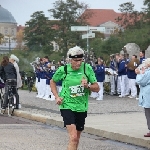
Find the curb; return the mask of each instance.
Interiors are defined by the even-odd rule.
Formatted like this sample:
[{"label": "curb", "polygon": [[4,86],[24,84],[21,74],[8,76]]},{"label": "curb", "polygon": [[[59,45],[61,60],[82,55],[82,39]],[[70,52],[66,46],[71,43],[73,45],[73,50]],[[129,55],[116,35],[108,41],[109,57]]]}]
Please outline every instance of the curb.
[{"label": "curb", "polygon": [[[110,139],[112,140],[121,142],[131,144],[138,146],[144,147],[150,149],[150,140],[148,139],[144,139],[140,138],[132,137],[128,135],[124,135],[119,133],[111,132],[103,130],[97,129],[91,127],[85,126],[84,132],[87,133],[92,134],[98,136],[99,136]],[[64,126],[64,125],[63,121],[58,120],[54,119],[51,118],[51,117],[38,114],[33,114],[29,112],[20,110],[16,110],[15,112],[14,110],[14,115],[20,117],[34,121],[40,122],[48,125],[52,125],[57,126],[61,128],[65,127]]]}]

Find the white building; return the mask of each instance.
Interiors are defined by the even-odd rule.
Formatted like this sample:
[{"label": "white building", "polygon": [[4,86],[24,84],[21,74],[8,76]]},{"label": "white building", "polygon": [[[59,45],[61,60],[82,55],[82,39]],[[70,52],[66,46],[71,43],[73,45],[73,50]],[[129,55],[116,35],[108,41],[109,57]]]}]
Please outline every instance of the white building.
[{"label": "white building", "polygon": [[16,21],[10,12],[4,8],[0,5],[0,33],[4,35],[4,37],[2,43],[1,45],[0,43],[0,54],[7,53],[11,50],[15,48],[16,46],[15,37],[16,39],[17,27],[17,23]]}]

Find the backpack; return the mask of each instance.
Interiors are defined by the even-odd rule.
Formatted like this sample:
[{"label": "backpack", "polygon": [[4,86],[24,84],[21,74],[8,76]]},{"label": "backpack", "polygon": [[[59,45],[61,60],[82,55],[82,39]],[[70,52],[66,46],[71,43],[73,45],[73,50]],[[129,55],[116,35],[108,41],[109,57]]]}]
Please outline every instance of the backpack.
[{"label": "backpack", "polygon": [[6,80],[6,75],[4,69],[4,68],[5,67],[1,66],[2,67],[1,71],[2,69],[1,75],[2,76],[0,76],[3,81],[5,82]]},{"label": "backpack", "polygon": [[3,80],[0,80],[0,81],[0,89],[4,88],[5,87],[5,83],[1,81]]},{"label": "backpack", "polygon": [[[89,78],[87,74],[86,73],[86,63],[84,63],[84,73],[88,80],[89,82]],[[65,65],[64,68],[65,74],[66,74],[63,80],[65,80],[65,79],[67,75],[67,65]]]}]

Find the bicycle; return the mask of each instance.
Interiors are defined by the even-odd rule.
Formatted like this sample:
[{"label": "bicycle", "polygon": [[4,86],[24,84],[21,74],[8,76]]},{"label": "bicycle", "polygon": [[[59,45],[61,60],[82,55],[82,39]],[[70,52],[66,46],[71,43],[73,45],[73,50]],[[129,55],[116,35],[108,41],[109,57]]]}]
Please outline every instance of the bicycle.
[{"label": "bicycle", "polygon": [[[17,90],[16,85],[17,87],[17,83],[15,79],[9,79],[6,81],[6,85],[8,89],[8,93],[3,94],[2,96],[2,93],[0,98],[1,102],[1,113],[4,114],[5,114],[6,110],[7,110],[8,117],[9,116],[13,115],[14,110],[16,107],[18,105],[16,100]],[[5,109],[3,111],[2,107],[4,104],[4,99],[7,98],[8,98],[8,103]],[[15,90],[16,94],[15,96],[14,92]]]},{"label": "bicycle", "polygon": [[35,74],[35,73],[30,71],[28,71],[34,75],[32,76],[28,76],[27,79],[27,84],[29,92],[31,92],[34,84],[35,82],[35,77],[36,79]]},{"label": "bicycle", "polygon": [[22,85],[21,89],[25,88],[23,87],[26,86],[27,86],[27,81],[28,83],[27,78],[27,73],[24,71],[20,71],[20,73],[22,81]]}]

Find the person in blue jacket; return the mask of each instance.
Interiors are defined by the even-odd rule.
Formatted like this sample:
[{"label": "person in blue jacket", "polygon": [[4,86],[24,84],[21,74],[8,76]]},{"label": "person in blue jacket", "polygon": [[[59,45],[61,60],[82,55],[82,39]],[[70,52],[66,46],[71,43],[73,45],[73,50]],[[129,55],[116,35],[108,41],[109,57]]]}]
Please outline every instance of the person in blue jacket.
[{"label": "person in blue jacket", "polygon": [[110,90],[110,95],[116,95],[117,93],[117,75],[113,73],[116,71],[117,71],[117,66],[116,68],[117,63],[116,65],[117,62],[115,60],[115,55],[113,54],[111,55],[110,56],[110,63],[109,68],[113,69],[112,70],[112,72],[110,76],[110,86],[111,90],[110,88],[111,92]]},{"label": "person in blue jacket", "polygon": [[120,54],[120,61],[118,67],[118,79],[120,83],[121,91],[121,95],[119,95],[120,99],[122,97],[124,97],[129,94],[128,92],[130,91],[126,91],[126,87],[127,77],[127,73],[126,62],[124,58],[124,55],[122,54]]},{"label": "person in blue jacket", "polygon": [[[136,76],[135,69],[132,69],[135,67],[137,68],[139,64],[137,57],[136,55],[133,55],[130,61],[127,66],[127,76],[129,80],[129,86],[131,93],[131,95],[127,97],[132,98],[136,98],[137,96],[137,91],[136,80]],[[134,62],[133,64],[134,66],[133,68],[130,66],[130,62],[131,63]]]},{"label": "person in blue jacket", "polygon": [[49,64],[51,63],[47,64],[47,70],[45,75],[46,77],[46,87],[45,96],[42,98],[46,100],[52,100],[50,101],[55,100],[52,96],[52,94],[50,86],[50,79],[51,81],[53,74],[54,76],[54,72],[55,71],[51,70],[51,64]]},{"label": "person in blue jacket", "polygon": [[97,96],[96,100],[103,100],[103,83],[105,79],[105,66],[103,64],[103,60],[101,59],[97,61],[99,62],[98,63],[95,68],[95,73],[98,85],[99,85],[100,89],[100,91],[98,93],[98,98]]},{"label": "person in blue jacket", "polygon": [[139,86],[140,85],[139,103],[139,106],[143,107],[145,111],[145,116],[147,121],[147,125],[149,130],[149,132],[143,136],[146,137],[150,137],[150,97],[149,99],[150,95],[150,58],[147,58],[144,63],[145,64],[145,68],[144,66],[141,71],[139,68],[135,69],[136,74],[137,74],[136,78],[136,82]]},{"label": "person in blue jacket", "polygon": [[145,61],[145,51],[140,51],[140,64],[143,64],[141,63]]}]

